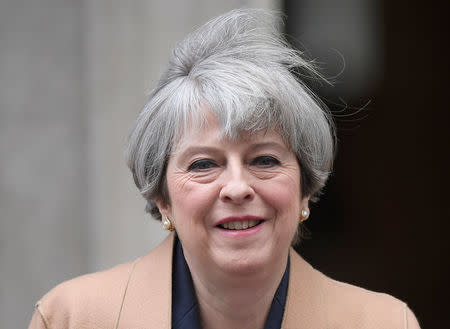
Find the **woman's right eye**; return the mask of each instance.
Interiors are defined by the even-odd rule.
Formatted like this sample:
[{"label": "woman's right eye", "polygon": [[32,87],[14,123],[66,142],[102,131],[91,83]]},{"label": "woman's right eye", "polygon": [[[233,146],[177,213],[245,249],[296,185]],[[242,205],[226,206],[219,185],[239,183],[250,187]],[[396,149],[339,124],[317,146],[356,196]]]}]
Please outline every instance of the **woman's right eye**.
[{"label": "woman's right eye", "polygon": [[188,171],[201,171],[213,168],[213,167],[217,167],[217,165],[214,161],[207,159],[202,159],[194,161],[188,168]]}]

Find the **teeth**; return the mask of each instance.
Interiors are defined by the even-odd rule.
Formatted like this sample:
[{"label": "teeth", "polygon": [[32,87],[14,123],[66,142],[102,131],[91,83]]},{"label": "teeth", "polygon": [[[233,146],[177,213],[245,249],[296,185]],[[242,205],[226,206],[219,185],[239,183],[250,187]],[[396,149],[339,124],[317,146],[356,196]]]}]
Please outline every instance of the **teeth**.
[{"label": "teeth", "polygon": [[227,222],[220,225],[223,228],[231,230],[238,230],[250,228],[256,226],[260,221],[255,220],[251,220],[249,221],[237,221]]}]

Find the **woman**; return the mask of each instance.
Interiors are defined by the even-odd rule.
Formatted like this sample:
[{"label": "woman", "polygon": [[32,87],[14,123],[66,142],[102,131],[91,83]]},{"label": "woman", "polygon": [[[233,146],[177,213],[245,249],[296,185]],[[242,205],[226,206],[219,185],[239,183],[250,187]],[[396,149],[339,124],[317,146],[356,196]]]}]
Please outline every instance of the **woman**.
[{"label": "woman", "polygon": [[334,150],[333,126],[327,113],[296,77],[302,72],[315,74],[313,68],[294,50],[287,45],[276,28],[278,22],[269,14],[260,10],[236,10],[212,20],[190,35],[175,48],[166,71],[137,120],[130,137],[127,159],[136,184],[147,201],[147,210],[162,222],[164,228],[173,232],[162,244],[149,254],[131,263],[121,265],[104,272],[87,275],[64,283],[53,289],[38,304],[29,328],[420,328],[406,304],[388,295],[375,293],[330,279],[307,264],[290,246],[298,240],[299,224],[309,217],[309,201],[316,199],[331,170]]}]

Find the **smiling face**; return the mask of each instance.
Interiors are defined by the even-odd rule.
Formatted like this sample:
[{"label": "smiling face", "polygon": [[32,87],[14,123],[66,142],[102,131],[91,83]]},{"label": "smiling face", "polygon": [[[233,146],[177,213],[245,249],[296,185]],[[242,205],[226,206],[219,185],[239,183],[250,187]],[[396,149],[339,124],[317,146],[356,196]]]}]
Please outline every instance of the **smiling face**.
[{"label": "smiling face", "polygon": [[156,202],[163,216],[169,216],[181,241],[186,259],[192,270],[192,266],[237,274],[246,274],[267,269],[277,264],[281,265],[286,263],[289,247],[296,231],[301,210],[308,208],[308,198],[302,198],[300,184],[300,169],[295,155],[275,130],[270,130],[253,134],[243,133],[242,138],[236,141],[220,137],[221,129],[212,114],[207,120],[207,125],[196,134],[182,137],[174,149],[167,166],[167,185],[170,203]]}]

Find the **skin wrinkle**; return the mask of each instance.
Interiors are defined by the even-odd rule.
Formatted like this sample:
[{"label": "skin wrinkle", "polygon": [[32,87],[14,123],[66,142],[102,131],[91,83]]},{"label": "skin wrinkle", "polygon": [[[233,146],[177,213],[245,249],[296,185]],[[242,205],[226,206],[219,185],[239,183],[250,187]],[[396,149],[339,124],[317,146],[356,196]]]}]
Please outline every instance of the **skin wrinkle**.
[{"label": "skin wrinkle", "polygon": [[[223,137],[216,118],[210,112],[205,115],[208,120],[203,129],[185,139],[181,138],[182,142],[174,147],[176,151],[170,156],[166,176],[169,196],[172,201],[169,205],[159,201],[160,212],[172,219],[183,248],[186,261],[191,271],[202,320],[206,329],[218,325],[229,328],[262,328],[276,290],[286,267],[289,248],[296,231],[301,208],[307,208],[309,198],[301,196],[300,169],[297,158],[276,130],[266,130],[252,134],[243,133],[241,139],[231,140]],[[222,217],[244,215],[258,216],[264,219],[258,232],[248,238],[236,239],[223,236],[216,224]],[[198,160],[206,161],[196,166],[191,165]]]},{"label": "skin wrinkle", "polygon": [[170,153],[172,144],[176,144],[186,132],[201,130],[203,124],[207,121],[203,109],[208,108],[216,115],[221,127],[220,134],[234,140],[239,139],[242,131],[256,132],[276,128],[282,137],[301,161],[303,178],[302,192],[316,200],[330,173],[334,156],[335,134],[331,115],[324,104],[300,81],[304,77],[322,79],[312,62],[305,58],[301,52],[291,47],[279,29],[282,17],[278,14],[256,9],[238,9],[211,20],[188,35],[175,46],[166,69],[150,96],[131,133],[126,153],[127,163],[133,174],[136,184],[147,200],[147,210],[161,220],[161,215],[154,200],[168,197],[162,194],[164,166]]},{"label": "skin wrinkle", "polygon": [[[248,323],[246,328],[259,328],[261,325],[257,320],[261,314],[267,314],[269,310],[272,298],[273,297],[271,291],[276,289],[278,287],[278,283],[271,288],[258,291],[257,289],[253,290],[254,295],[257,302],[253,304],[253,308],[248,307],[247,303],[244,302],[237,306],[247,311],[240,315],[235,313],[232,315],[236,315],[235,323],[239,324],[238,328],[244,328],[244,323]],[[200,307],[201,314],[210,314],[208,308],[215,310],[214,314],[223,314],[223,310],[227,307],[228,300],[221,298],[221,294],[217,293],[217,289],[215,289],[215,285],[208,285],[207,282],[203,282],[198,278],[193,278],[194,282],[197,282],[197,286],[201,287],[202,289],[195,288],[196,292],[199,297],[199,305],[204,305],[204,308]],[[199,293],[199,290],[203,290],[204,293]],[[208,296],[203,298],[205,292]],[[212,303],[211,304],[211,300],[216,302]],[[243,297],[242,300],[246,300]]]}]

